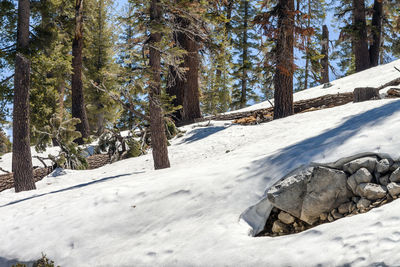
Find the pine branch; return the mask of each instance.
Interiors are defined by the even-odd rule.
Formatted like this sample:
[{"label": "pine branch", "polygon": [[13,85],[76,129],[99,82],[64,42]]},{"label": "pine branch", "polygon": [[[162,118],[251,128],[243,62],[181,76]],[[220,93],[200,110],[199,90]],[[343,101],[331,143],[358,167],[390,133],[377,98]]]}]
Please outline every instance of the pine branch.
[{"label": "pine branch", "polygon": [[104,85],[103,83],[102,85],[103,87],[98,86],[97,84],[92,81],[90,81],[92,85],[93,86],[100,91],[107,93],[111,99],[119,103],[126,109],[130,111],[135,115],[144,120],[149,121],[150,121],[150,118],[147,116],[135,110],[133,107],[134,106],[131,100],[129,95],[126,95],[121,89],[120,91],[123,95],[128,101],[130,103],[127,103],[121,100],[120,97],[107,90]]}]

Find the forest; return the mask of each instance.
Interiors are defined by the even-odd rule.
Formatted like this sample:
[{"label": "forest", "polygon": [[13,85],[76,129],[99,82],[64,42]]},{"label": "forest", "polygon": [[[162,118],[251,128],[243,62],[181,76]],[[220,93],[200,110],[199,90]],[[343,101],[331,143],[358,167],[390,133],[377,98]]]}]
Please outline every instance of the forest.
[{"label": "forest", "polygon": [[[35,189],[31,151],[31,145],[44,152],[48,146],[60,146],[61,154],[51,159],[57,167],[84,169],[87,165],[81,147],[99,139],[100,150],[112,152],[114,157],[123,158],[141,155],[151,148],[155,169],[169,168],[168,139],[177,133],[176,127],[204,120],[213,115],[241,109],[267,99],[273,102],[273,119],[280,119],[294,114],[293,93],[319,85],[331,86],[329,81],[393,61],[400,56],[400,3],[395,0],[304,0],[173,0],[130,0],[126,2],[107,0],[1,0],[0,6],[0,153],[13,152],[12,170],[16,192]],[[129,130],[129,139],[120,133]],[[124,148],[116,148],[121,142]]]}]

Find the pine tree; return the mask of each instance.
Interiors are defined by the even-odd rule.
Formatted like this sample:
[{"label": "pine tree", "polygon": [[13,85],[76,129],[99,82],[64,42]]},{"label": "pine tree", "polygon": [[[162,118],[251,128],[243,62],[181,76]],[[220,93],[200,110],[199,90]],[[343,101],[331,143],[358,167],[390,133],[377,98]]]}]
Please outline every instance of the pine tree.
[{"label": "pine tree", "polygon": [[150,83],[149,103],[150,117],[150,122],[152,151],[155,169],[169,168],[170,164],[168,156],[167,140],[165,134],[165,127],[164,123],[160,97],[161,95],[161,56],[158,48],[162,40],[161,34],[162,16],[162,10],[160,0],[151,0],[150,7],[150,21],[151,25],[149,41],[149,54],[150,66],[152,74],[152,79]]},{"label": "pine tree", "polygon": [[294,0],[279,0],[277,8],[278,24],[278,30],[275,49],[276,65],[276,72],[274,78],[274,86],[275,90],[274,97],[274,119],[282,118],[293,114],[293,84],[294,62],[293,50],[294,44]]},{"label": "pine tree", "polygon": [[320,61],[323,57],[320,52],[320,45],[322,42],[322,35],[319,31],[320,29],[319,25],[322,24],[326,14],[324,1],[316,0],[309,0],[305,1],[297,1],[296,14],[296,31],[295,45],[297,48],[299,53],[303,54],[302,59],[306,60],[304,68],[301,67],[296,70],[295,77],[297,81],[296,90],[303,90],[317,85],[321,83],[321,74],[322,68]]},{"label": "pine tree", "polygon": [[83,7],[84,0],[77,0],[75,7],[75,29],[73,42],[72,47],[72,71],[73,71],[71,84],[72,90],[72,118],[79,118],[80,122],[77,126],[77,130],[81,133],[82,137],[77,139],[77,144],[83,144],[83,139],[88,138],[89,134],[89,126],[86,113],[86,108],[84,100],[83,86],[82,75],[82,68],[83,64],[82,60],[83,44]]},{"label": "pine tree", "polygon": [[100,136],[105,129],[106,125],[113,124],[119,115],[119,105],[110,98],[108,94],[97,89],[95,85],[103,85],[109,92],[113,92],[118,85],[117,80],[117,74],[118,70],[114,60],[113,43],[115,39],[111,22],[112,18],[111,15],[112,1],[108,0],[93,0],[87,1],[86,7],[87,13],[85,27],[86,34],[84,39],[85,47],[83,51],[84,57],[83,63],[85,67],[84,76],[85,102],[87,105],[87,113],[89,125],[92,133]]},{"label": "pine tree", "polygon": [[321,54],[323,57],[321,60],[321,67],[322,65],[321,74],[321,78],[322,76],[321,83],[325,84],[329,82],[330,81],[329,76],[329,31],[327,26],[323,24],[322,35],[322,49]]},{"label": "pine tree", "polygon": [[[69,1],[42,0],[36,4],[32,10],[33,16],[38,22],[33,29],[34,33],[34,37],[31,44],[32,75],[31,82],[30,102],[31,118],[31,127],[39,129],[49,124],[50,119],[55,113],[59,114],[60,119],[64,117],[64,106],[65,88],[69,82],[69,74],[71,74],[71,51],[72,41],[69,34],[72,32],[72,24],[68,21],[71,16],[73,7]],[[31,141],[36,142],[33,136]]]},{"label": "pine tree", "polygon": [[353,29],[354,33],[353,40],[353,49],[355,57],[355,62],[356,72],[358,72],[369,68],[370,64],[368,45],[368,41],[366,21],[365,12],[365,0],[353,0]]},{"label": "pine tree", "polygon": [[261,68],[259,68],[260,64],[258,54],[260,54],[260,39],[256,32],[254,27],[251,25],[257,13],[257,10],[254,5],[254,1],[245,0],[241,0],[237,9],[233,8],[233,16],[231,21],[233,36],[232,40],[234,50],[233,57],[237,59],[233,66],[233,72],[232,74],[235,80],[232,93],[232,108],[241,108],[246,107],[249,101],[257,101],[259,97],[255,92],[256,86],[259,80]]},{"label": "pine tree", "polygon": [[29,49],[29,33],[30,11],[30,4],[29,0],[19,0],[18,5],[17,52],[15,63],[14,92],[13,125],[13,143],[12,166],[15,190],[17,192],[36,189],[33,177],[32,161],[30,147],[29,111],[29,95],[30,73],[30,62],[27,56]]}]

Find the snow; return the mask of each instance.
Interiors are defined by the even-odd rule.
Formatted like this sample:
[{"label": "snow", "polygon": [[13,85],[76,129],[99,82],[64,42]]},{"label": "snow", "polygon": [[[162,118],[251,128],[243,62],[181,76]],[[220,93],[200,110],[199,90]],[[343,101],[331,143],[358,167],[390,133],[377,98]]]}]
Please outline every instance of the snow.
[{"label": "snow", "polygon": [[[17,260],[29,263],[40,257],[42,252],[62,267],[75,266],[334,266],[342,265],[367,266],[398,265],[400,255],[396,252],[400,247],[400,201],[396,201],[361,215],[346,218],[293,235],[280,237],[251,237],[260,225],[260,215],[268,213],[268,205],[254,205],[263,201],[265,190],[279,179],[297,167],[314,162],[326,163],[362,152],[388,153],[394,158],[400,157],[400,99],[383,99],[339,106],[334,108],[299,114],[287,118],[252,126],[235,125],[230,122],[212,121],[185,126],[186,133],[183,137],[172,140],[169,150],[172,168],[154,171],[151,154],[121,161],[98,169],[82,171],[60,170],[37,183],[38,190],[15,194],[12,189],[0,192],[0,266],[9,266]],[[344,90],[353,86],[364,86],[367,78],[372,82],[368,86],[377,86],[397,77],[392,71],[394,63],[375,69],[374,79],[369,71],[331,82]],[[320,90],[312,89],[300,93],[305,97],[317,97]],[[1,167],[9,166],[6,160],[10,155],[4,155]]]},{"label": "snow", "polygon": [[[400,72],[395,69],[394,67],[400,68],[400,60],[396,60],[384,65],[380,65],[358,73],[344,77],[340,79],[330,82],[332,86],[328,88],[323,88],[323,84],[306,90],[300,91],[294,94],[294,101],[304,100],[318,97],[330,94],[353,92],[354,89],[358,87],[380,87],[400,77]],[[239,110],[228,112],[226,113],[233,113],[241,111],[250,111],[258,109],[267,108],[271,107],[271,103],[274,102],[265,101]],[[390,87],[380,91],[385,94],[388,88],[399,88],[397,87]]]}]

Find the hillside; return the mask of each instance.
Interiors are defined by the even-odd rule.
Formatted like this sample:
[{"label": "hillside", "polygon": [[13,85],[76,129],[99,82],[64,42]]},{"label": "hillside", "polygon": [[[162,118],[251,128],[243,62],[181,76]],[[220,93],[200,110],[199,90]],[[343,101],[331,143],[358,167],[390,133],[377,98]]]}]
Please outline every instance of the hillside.
[{"label": "hillside", "polygon": [[[298,234],[281,237],[252,237],[253,228],[260,224],[260,218],[246,217],[247,221],[240,219],[242,213],[263,199],[265,190],[280,178],[300,165],[312,162],[330,162],[362,152],[385,152],[397,159],[400,155],[400,99],[383,99],[345,105],[296,115],[287,118],[252,126],[235,125],[230,122],[212,121],[184,126],[185,135],[172,141],[169,151],[172,168],[154,172],[151,154],[118,162],[95,170],[79,171],[68,170],[55,172],[37,183],[38,190],[15,194],[12,189],[0,193],[0,266],[9,266],[16,261],[30,262],[39,258],[42,252],[62,267],[73,266],[323,266],[349,265],[354,266],[372,266],[397,265],[400,257],[396,252],[400,247],[400,200],[366,213],[325,224]],[[315,88],[296,93],[295,100],[306,99],[329,93],[348,92],[359,86],[381,86],[400,76],[393,66],[400,66],[400,60],[331,82],[334,86],[328,89]],[[9,154],[5,155],[1,167],[7,168]],[[265,107],[265,103],[247,109]]]}]

